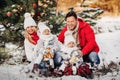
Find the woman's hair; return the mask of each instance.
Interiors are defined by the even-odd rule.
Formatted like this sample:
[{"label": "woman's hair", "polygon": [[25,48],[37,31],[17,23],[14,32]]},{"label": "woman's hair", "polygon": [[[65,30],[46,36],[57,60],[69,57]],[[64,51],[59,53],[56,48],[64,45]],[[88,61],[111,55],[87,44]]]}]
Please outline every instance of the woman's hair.
[{"label": "woman's hair", "polygon": [[69,11],[71,12],[68,12],[65,18],[65,20],[69,17],[73,16],[76,20],[77,18],[77,14],[73,11]]}]

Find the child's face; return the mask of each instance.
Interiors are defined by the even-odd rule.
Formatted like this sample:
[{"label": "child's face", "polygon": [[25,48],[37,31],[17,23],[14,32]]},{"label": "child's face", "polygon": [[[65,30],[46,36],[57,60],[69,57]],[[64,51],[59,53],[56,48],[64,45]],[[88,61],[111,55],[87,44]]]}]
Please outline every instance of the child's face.
[{"label": "child's face", "polygon": [[72,48],[76,45],[75,44],[74,42],[70,42],[66,45],[70,48]]},{"label": "child's face", "polygon": [[35,32],[36,31],[36,27],[32,26],[28,27],[27,26],[26,31],[30,34],[31,34]]},{"label": "child's face", "polygon": [[44,35],[49,35],[50,33],[51,32],[47,29],[46,29],[41,33]]}]

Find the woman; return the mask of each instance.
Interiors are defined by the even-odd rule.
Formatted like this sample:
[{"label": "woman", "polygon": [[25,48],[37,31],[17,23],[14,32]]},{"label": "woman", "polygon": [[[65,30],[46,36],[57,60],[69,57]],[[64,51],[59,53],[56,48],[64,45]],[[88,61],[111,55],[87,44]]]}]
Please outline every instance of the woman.
[{"label": "woman", "polygon": [[37,26],[35,22],[31,16],[30,13],[25,13],[24,17],[25,17],[24,23],[25,35],[24,33],[25,38],[24,43],[25,48],[25,52],[27,59],[28,63],[29,62],[33,61],[36,55],[34,52],[34,50],[38,40],[39,40],[39,38],[37,34],[37,27],[35,26]]}]

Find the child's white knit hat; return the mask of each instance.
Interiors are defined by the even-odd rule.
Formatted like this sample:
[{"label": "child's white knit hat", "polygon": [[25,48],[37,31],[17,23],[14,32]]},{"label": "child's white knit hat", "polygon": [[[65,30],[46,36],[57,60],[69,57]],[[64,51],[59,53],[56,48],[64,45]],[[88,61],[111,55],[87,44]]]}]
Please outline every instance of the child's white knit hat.
[{"label": "child's white knit hat", "polygon": [[71,35],[66,35],[65,37],[64,44],[66,45],[71,42],[72,42],[76,43],[74,37]]},{"label": "child's white knit hat", "polygon": [[24,29],[26,29],[28,27],[33,26],[37,26],[36,23],[32,17],[30,13],[28,13],[28,12],[24,14],[25,19],[24,20]]},{"label": "child's white knit hat", "polygon": [[45,23],[41,22],[39,23],[38,24],[38,25],[41,35],[45,29],[47,29],[51,32],[50,28],[48,26],[47,27]]}]

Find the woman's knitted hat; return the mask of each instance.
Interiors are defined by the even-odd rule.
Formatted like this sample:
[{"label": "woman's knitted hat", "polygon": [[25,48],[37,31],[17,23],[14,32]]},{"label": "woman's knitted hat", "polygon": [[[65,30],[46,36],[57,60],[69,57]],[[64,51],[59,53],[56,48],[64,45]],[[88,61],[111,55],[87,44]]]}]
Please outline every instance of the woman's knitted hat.
[{"label": "woman's knitted hat", "polygon": [[32,17],[30,13],[25,13],[24,16],[25,17],[24,22],[24,29],[26,29],[28,27],[33,26],[37,26],[36,23]]}]

